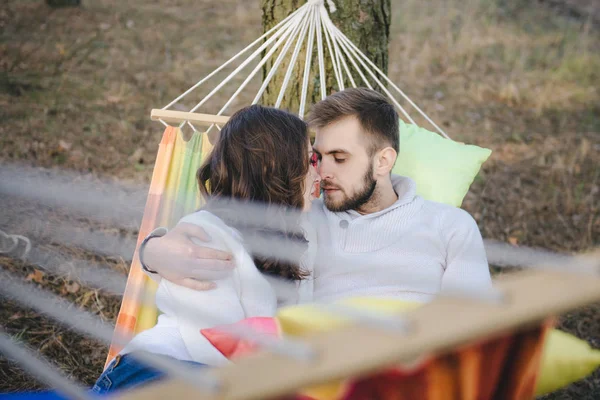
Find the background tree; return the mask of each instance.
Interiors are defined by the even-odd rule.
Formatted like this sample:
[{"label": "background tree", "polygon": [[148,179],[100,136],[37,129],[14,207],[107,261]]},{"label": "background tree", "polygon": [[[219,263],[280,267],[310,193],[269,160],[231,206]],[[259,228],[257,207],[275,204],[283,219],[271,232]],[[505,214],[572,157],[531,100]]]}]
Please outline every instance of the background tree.
[{"label": "background tree", "polygon": [[[326,7],[333,22],[343,33],[383,71],[387,74],[388,60],[388,46],[390,33],[391,13],[391,7],[390,0],[332,0],[337,10],[331,13],[326,0]],[[270,29],[306,2],[306,0],[262,0],[263,26],[265,32]],[[302,85],[306,52],[301,50],[281,107],[294,111],[298,110]],[[263,98],[264,105],[273,105],[277,99],[291,56],[279,66],[276,74],[267,88]],[[318,66],[317,49],[314,45],[311,66],[311,76],[308,89],[308,105],[320,100],[320,80],[318,76]],[[329,59],[325,39],[323,45],[326,64],[326,83],[327,95],[337,89],[332,65]],[[263,76],[270,70],[276,56],[273,56],[265,66]],[[345,86],[349,87],[349,81],[345,81]],[[289,55],[294,50],[292,46]]]},{"label": "background tree", "polygon": [[56,8],[61,7],[65,7],[78,6],[81,4],[81,0],[46,0],[46,4],[51,7]]}]

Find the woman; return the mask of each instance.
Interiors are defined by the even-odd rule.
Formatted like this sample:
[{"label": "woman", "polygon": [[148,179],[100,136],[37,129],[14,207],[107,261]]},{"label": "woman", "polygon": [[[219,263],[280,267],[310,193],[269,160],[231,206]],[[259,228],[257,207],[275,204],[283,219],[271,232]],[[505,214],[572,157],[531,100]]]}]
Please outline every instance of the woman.
[{"label": "woman", "polygon": [[[169,357],[195,365],[219,366],[227,362],[226,358],[199,332],[203,329],[234,323],[249,317],[274,316],[278,299],[263,273],[299,282],[300,290],[311,283],[306,278],[313,272],[310,261],[313,257],[304,235],[300,219],[290,221],[289,216],[281,215],[281,207],[296,210],[306,210],[310,206],[315,185],[319,180],[310,144],[307,125],[297,117],[284,111],[255,105],[241,110],[234,115],[223,128],[213,151],[197,174],[200,191],[207,203],[203,209],[182,219],[179,223],[200,226],[211,238],[212,248],[232,254],[234,267],[228,276],[218,281],[217,287],[209,291],[197,291],[166,279],[161,279],[156,296],[157,307],[162,312],[155,327],[137,335],[107,368],[98,380],[93,390],[100,393],[131,387],[160,378],[163,374],[135,360],[135,351],[145,351]],[[251,226],[243,217],[238,217],[226,203],[233,200],[244,203],[259,203],[275,206],[278,211],[271,213],[274,219],[282,219],[269,224],[280,229]],[[275,258],[256,253],[250,254],[248,244],[257,232],[263,238],[284,239],[296,253],[288,252],[285,258]]]}]

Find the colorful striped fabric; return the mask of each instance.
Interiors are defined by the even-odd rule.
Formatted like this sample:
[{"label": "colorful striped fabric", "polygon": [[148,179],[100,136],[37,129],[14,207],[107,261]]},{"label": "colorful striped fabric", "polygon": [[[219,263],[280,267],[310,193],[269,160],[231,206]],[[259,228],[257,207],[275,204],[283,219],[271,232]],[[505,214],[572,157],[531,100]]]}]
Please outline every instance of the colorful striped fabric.
[{"label": "colorful striped fabric", "polygon": [[545,336],[551,324],[547,323],[537,327],[457,348],[450,353],[422,360],[411,367],[394,367],[381,372],[355,379],[347,379],[338,389],[334,396],[323,396],[324,393],[314,389],[303,392],[296,400],[366,400],[370,399],[389,400],[407,400],[411,399],[434,400],[513,400],[532,399],[534,396]]},{"label": "colorful striped fabric", "polygon": [[[213,148],[204,133],[195,132],[189,141],[185,141],[179,128],[167,127],[160,142],[148,196],[138,237],[138,245],[155,228],[160,226],[173,227],[182,216],[199,208],[201,204],[196,182],[196,173],[202,161]],[[129,340],[136,334],[153,326],[157,318],[157,309],[152,302],[157,285],[142,272],[136,248],[116,325],[115,336],[123,340]],[[122,348],[113,340],[107,360],[106,366]]]}]

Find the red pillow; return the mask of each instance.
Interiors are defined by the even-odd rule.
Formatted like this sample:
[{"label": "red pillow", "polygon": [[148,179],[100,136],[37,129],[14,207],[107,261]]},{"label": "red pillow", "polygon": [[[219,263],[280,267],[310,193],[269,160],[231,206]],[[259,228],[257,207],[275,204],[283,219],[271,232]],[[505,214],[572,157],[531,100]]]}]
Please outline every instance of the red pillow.
[{"label": "red pillow", "polygon": [[[244,339],[240,339],[232,335],[218,326],[213,328],[203,329],[199,332],[210,341],[209,342],[225,356],[229,359],[233,359],[254,353],[259,349],[259,346],[252,341]],[[250,317],[236,323],[224,326],[244,326],[252,329],[259,333],[278,338],[281,334],[277,320],[272,317]]]}]

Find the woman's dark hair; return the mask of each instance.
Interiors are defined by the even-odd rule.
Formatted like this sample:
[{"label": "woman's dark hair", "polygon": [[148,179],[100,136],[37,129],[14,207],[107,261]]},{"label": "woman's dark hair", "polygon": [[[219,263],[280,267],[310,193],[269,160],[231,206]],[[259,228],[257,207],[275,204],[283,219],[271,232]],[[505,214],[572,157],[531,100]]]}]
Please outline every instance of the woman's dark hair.
[{"label": "woman's dark hair", "polygon": [[[309,168],[307,143],[308,139],[308,128],[306,123],[293,114],[277,109],[254,105],[236,112],[223,127],[218,140],[210,155],[198,171],[197,176],[200,192],[207,202],[205,209],[220,217],[230,226],[240,231],[246,244],[255,236],[285,239],[291,242],[297,250],[296,254],[288,254],[284,259],[273,257],[265,257],[250,249],[257,267],[261,272],[293,280],[303,279],[307,274],[300,269],[299,260],[308,245],[295,218],[295,226],[285,226],[289,219],[281,215],[281,207],[298,210],[303,207],[305,178]],[[229,199],[238,202],[254,202],[278,206],[273,214],[282,220],[277,229],[253,226],[240,218],[232,217],[231,209],[224,205]]]}]

